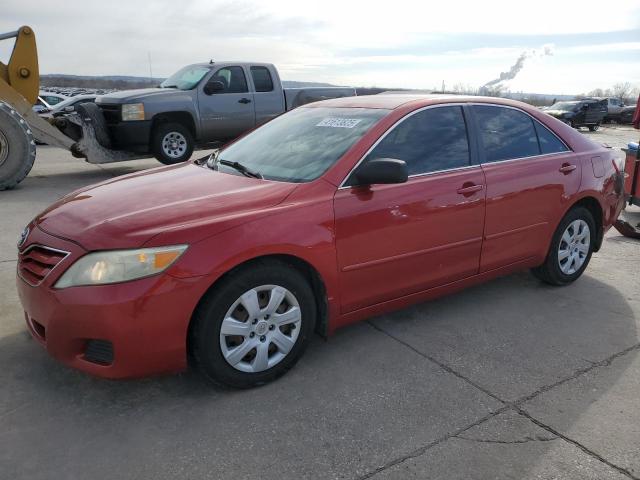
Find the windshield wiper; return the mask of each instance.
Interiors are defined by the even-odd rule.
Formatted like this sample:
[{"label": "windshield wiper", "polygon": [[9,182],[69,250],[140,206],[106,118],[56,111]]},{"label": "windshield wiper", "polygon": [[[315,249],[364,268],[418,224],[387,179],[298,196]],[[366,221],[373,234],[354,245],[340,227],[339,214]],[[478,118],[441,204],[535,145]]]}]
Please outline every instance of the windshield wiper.
[{"label": "windshield wiper", "polygon": [[246,176],[261,179],[264,177],[258,172],[252,170],[240,163],[236,161],[232,162],[227,160],[221,159],[216,162],[219,164],[231,167],[240,172]]},{"label": "windshield wiper", "polygon": [[178,85],[172,84],[170,85],[160,85],[161,88],[178,88]]}]

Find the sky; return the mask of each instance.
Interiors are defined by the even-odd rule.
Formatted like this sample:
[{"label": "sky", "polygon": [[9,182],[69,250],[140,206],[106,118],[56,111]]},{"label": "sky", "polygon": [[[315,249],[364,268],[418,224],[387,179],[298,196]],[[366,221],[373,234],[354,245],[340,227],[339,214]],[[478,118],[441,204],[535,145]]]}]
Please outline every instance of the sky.
[{"label": "sky", "polygon": [[[302,0],[234,1],[202,0],[125,0],[96,1],[2,0],[0,32],[9,32],[26,23],[36,31],[41,72],[86,75],[131,75],[165,77],[185,64],[213,60],[263,61],[276,64],[284,80],[328,82],[341,85],[423,89],[460,84],[478,88],[508,70],[525,51],[527,57],[518,75],[505,86],[514,92],[577,94],[627,81],[640,87],[640,0],[588,1],[559,0],[511,1],[485,0],[437,2],[395,0],[391,2],[328,0],[310,2]],[[11,41],[1,41],[0,59],[6,63],[11,49]]]}]

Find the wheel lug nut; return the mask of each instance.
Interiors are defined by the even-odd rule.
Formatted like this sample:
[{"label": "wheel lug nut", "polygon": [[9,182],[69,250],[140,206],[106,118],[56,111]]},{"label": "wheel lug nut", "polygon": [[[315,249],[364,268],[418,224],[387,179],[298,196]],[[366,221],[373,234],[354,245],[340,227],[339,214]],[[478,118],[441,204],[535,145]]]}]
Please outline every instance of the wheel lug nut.
[{"label": "wheel lug nut", "polygon": [[255,324],[253,325],[257,324],[258,320],[257,319],[253,319],[252,324]]},{"label": "wheel lug nut", "polygon": [[268,315],[267,313],[264,317],[265,320],[268,320],[270,317],[269,313]]},{"label": "wheel lug nut", "polygon": [[265,336],[261,336],[260,339],[261,342],[263,342],[267,339],[266,338]]},{"label": "wheel lug nut", "polygon": [[274,330],[275,326],[273,324],[269,326],[269,330]]},{"label": "wheel lug nut", "polygon": [[249,337],[252,338],[256,335],[255,334],[254,332],[250,332],[250,333]]}]

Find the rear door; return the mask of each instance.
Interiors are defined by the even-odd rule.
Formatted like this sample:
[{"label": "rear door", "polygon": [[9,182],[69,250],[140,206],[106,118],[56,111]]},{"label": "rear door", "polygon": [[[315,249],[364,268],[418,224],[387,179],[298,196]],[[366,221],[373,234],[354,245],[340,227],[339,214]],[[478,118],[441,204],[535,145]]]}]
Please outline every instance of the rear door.
[{"label": "rear door", "polygon": [[347,312],[424,290],[478,273],[484,218],[484,175],[479,165],[471,165],[470,158],[474,151],[470,146],[462,106],[436,106],[410,114],[389,130],[364,159],[363,163],[376,158],[394,158],[404,160],[408,165],[410,177],[407,183],[361,187],[350,187],[349,182],[337,191],[334,200],[337,251],[340,274],[342,311]]},{"label": "rear door", "polygon": [[574,154],[557,136],[539,122],[521,110],[511,107],[484,105],[473,105],[480,146],[480,158],[486,181],[486,215],[480,268],[482,272],[505,266],[512,263],[545,254],[548,242],[570,197],[578,191],[581,175],[580,164]]},{"label": "rear door", "polygon": [[285,109],[284,96],[283,92],[280,88],[276,88],[276,84],[269,68],[265,66],[250,66],[251,80],[254,86],[255,121],[256,125],[260,125],[283,113]]},{"label": "rear door", "polygon": [[[255,113],[253,95],[249,90],[246,73],[242,66],[225,66],[213,72],[207,81],[202,83],[198,91],[198,97],[202,136],[204,141],[221,141],[235,138],[255,126]],[[210,94],[204,93],[205,84],[213,81],[220,82],[224,85],[224,89]]]}]

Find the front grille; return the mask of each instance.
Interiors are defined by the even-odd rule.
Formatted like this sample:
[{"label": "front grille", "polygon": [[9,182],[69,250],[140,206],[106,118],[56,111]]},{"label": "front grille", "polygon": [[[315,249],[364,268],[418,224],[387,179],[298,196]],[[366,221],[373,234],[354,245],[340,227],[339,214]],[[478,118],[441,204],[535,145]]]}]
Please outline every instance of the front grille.
[{"label": "front grille", "polygon": [[112,125],[120,123],[121,119],[121,106],[117,105],[99,104],[104,116],[107,125]]},{"label": "front grille", "polygon": [[87,341],[85,350],[84,359],[93,363],[104,365],[109,365],[113,363],[113,346],[110,341],[99,339],[91,339]]},{"label": "front grille", "polygon": [[67,252],[39,245],[29,246],[24,252],[19,253],[18,266],[18,271],[21,277],[28,283],[34,286],[39,285],[46,277],[69,253]]}]

